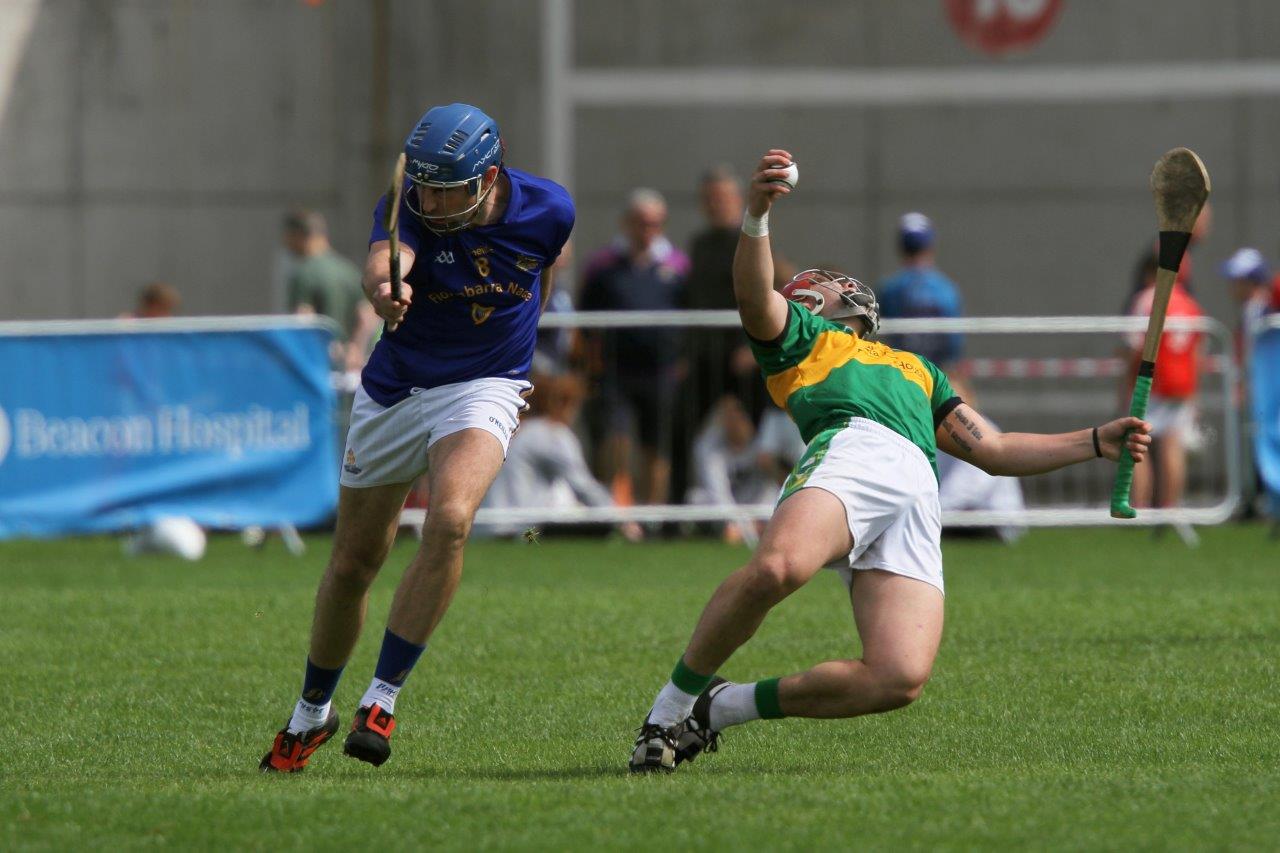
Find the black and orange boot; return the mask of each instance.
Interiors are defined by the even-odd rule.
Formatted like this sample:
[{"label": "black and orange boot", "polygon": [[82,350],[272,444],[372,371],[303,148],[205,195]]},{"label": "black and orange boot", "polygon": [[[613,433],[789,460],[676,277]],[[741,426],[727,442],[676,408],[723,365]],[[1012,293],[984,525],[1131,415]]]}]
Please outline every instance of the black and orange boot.
[{"label": "black and orange boot", "polygon": [[267,773],[280,772],[285,773],[300,772],[305,769],[312,754],[336,733],[339,727],[339,717],[332,709],[322,725],[299,734],[290,733],[287,728],[279,730],[271,749],[261,760],[259,768],[261,772]]},{"label": "black and orange boot", "polygon": [[389,757],[391,752],[389,739],[396,726],[393,715],[375,704],[371,706],[359,708],[354,717],[351,729],[344,743],[344,754],[377,766],[382,765]]}]

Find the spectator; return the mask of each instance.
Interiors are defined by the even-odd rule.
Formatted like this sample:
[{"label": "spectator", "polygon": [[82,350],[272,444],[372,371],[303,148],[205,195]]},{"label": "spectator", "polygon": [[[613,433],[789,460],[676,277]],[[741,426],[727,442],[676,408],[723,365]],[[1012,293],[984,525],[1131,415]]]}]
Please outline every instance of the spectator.
[{"label": "spectator", "polygon": [[[1180,263],[1176,280],[1188,294],[1193,295],[1192,278],[1192,249],[1208,237],[1212,226],[1212,214],[1211,203],[1206,201],[1193,228],[1187,250],[1184,254]],[[1134,301],[1146,285],[1142,272],[1148,252],[1158,253],[1158,240],[1151,243],[1149,248],[1144,249],[1140,256],[1133,285],[1125,304],[1122,313],[1133,314]]]},{"label": "spectator", "polygon": [[[694,442],[692,455],[695,467],[695,485],[689,490],[688,503],[704,505],[751,505],[770,502],[776,496],[779,486],[770,469],[761,466],[755,439],[755,428],[743,404],[736,397],[725,395],[718,403],[712,417]],[[758,539],[756,522],[745,519],[725,525],[724,532],[725,541],[733,543],[745,540],[753,545]]]},{"label": "spectator", "polygon": [[1261,317],[1278,306],[1273,305],[1272,276],[1265,258],[1256,248],[1240,248],[1222,266],[1222,274],[1232,285],[1232,295],[1240,309],[1240,324],[1237,334],[1236,347],[1242,382],[1245,382],[1250,363],[1250,331]]},{"label": "spectator", "polygon": [[686,291],[686,306],[691,309],[735,309],[732,282],[732,263],[736,248],[744,202],[741,185],[730,169],[718,165],[705,172],[700,185],[699,198],[706,226],[693,237],[690,246],[691,270]]},{"label": "spectator", "polygon": [[[512,438],[505,462],[482,504],[484,508],[550,507],[568,505],[609,506],[613,503],[608,489],[595,480],[588,469],[580,442],[573,429],[585,394],[585,385],[581,379],[571,374],[536,378],[531,412],[524,417]],[[641,539],[640,527],[632,521],[619,526],[619,531],[630,541]],[[512,535],[520,532],[516,526],[487,525],[489,534]]]},{"label": "spectator", "polygon": [[[668,328],[622,329],[594,336],[593,368],[599,377],[602,415],[607,421],[596,429],[604,434],[600,473],[620,492],[626,491],[619,478],[627,478],[631,470],[632,422],[643,456],[635,497],[643,503],[666,503],[668,493],[672,431],[671,402],[675,397],[685,368],[679,349],[679,330]],[[668,206],[656,190],[638,189],[631,194],[621,222],[622,232],[610,245],[597,251],[588,262],[581,294],[580,310],[650,311],[679,309],[683,302],[683,287],[689,271],[689,259],[664,236]]]},{"label": "spectator", "polygon": [[174,286],[161,281],[156,281],[148,284],[139,290],[134,311],[120,315],[122,319],[149,319],[174,317],[181,303],[180,294]]},{"label": "spectator", "polygon": [[1265,493],[1258,468],[1254,462],[1254,443],[1257,427],[1253,422],[1249,391],[1249,377],[1252,364],[1253,327],[1266,314],[1280,307],[1280,277],[1273,279],[1267,263],[1261,252],[1253,248],[1240,248],[1221,267],[1222,274],[1231,284],[1233,297],[1239,306],[1240,318],[1235,339],[1235,355],[1238,367],[1239,382],[1234,392],[1234,400],[1245,425],[1243,433],[1244,501],[1246,518],[1255,512],[1257,496]]},{"label": "spectator", "polygon": [[[1165,328],[1156,357],[1157,366],[1145,418],[1152,426],[1152,464],[1135,466],[1131,495],[1132,506],[1170,508],[1180,505],[1185,485],[1186,441],[1195,426],[1195,400],[1199,369],[1198,359],[1202,341],[1201,332]],[[1148,317],[1153,305],[1158,262],[1156,252],[1151,252],[1143,259],[1139,275],[1145,286],[1134,297],[1131,315]],[[1167,319],[1200,317],[1204,312],[1181,283],[1174,282],[1166,314]],[[1126,381],[1122,386],[1121,409],[1127,408],[1142,356],[1143,332],[1126,335],[1129,352],[1129,368]]]},{"label": "spectator", "polygon": [[[717,166],[708,170],[702,178],[699,196],[706,226],[694,236],[690,245],[691,269],[686,290],[686,308],[702,310],[736,310],[732,282],[732,269],[744,206],[741,183],[727,166]],[[690,385],[687,396],[690,401],[692,423],[701,422],[724,392],[732,393],[742,399],[753,418],[758,417],[768,403],[763,380],[740,330],[736,328],[717,331],[699,330],[688,338],[688,353],[690,357]],[[775,285],[779,286],[789,280],[791,266],[775,256]]]},{"label": "spectator", "polygon": [[296,260],[288,279],[288,310],[301,314],[321,314],[330,318],[341,328],[343,337],[338,346],[335,361],[346,371],[360,370],[367,358],[376,326],[376,317],[361,288],[362,273],[357,266],[337,253],[330,245],[325,218],[316,211],[299,209],[286,214],[283,225],[283,245]]},{"label": "spectator", "polygon": [[796,464],[804,454],[807,448],[798,428],[786,412],[770,404],[761,415],[754,443],[758,466],[769,475],[775,484],[780,487]]},{"label": "spectator", "polygon": [[[931,220],[920,212],[908,212],[900,218],[898,230],[898,244],[903,266],[900,270],[879,284],[878,295],[882,318],[960,317],[962,312],[957,286],[935,266],[935,232]],[[947,372],[953,371],[962,349],[963,337],[960,333],[936,334],[917,334],[884,335],[883,341],[893,348],[909,350],[925,357]]]}]

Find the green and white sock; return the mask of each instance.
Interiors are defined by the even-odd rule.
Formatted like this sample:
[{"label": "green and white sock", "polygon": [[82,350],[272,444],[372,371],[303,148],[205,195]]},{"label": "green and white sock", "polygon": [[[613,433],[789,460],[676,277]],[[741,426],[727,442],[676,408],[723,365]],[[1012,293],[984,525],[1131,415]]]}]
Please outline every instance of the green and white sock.
[{"label": "green and white sock", "polygon": [[721,731],[730,726],[737,725],[758,719],[773,719],[785,716],[780,707],[778,691],[779,679],[774,678],[751,683],[729,685],[716,693],[710,709],[710,723],[712,730]]},{"label": "green and white sock", "polygon": [[681,657],[673,671],[671,679],[658,695],[651,711],[648,716],[648,721],[668,728],[681,722],[689,715],[698,696],[709,684],[714,674],[703,675],[695,672],[687,667]]}]

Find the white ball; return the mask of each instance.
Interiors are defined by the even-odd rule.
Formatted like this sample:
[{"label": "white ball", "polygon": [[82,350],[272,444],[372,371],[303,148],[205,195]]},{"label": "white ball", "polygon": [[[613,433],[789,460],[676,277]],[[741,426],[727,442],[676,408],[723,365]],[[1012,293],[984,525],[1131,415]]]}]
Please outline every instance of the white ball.
[{"label": "white ball", "polygon": [[204,531],[195,521],[187,517],[168,516],[157,519],[147,533],[149,549],[155,552],[174,555],[190,561],[200,560],[205,553],[207,540]]},{"label": "white ball", "polygon": [[798,182],[798,168],[794,162],[783,168],[786,173],[784,177],[772,179],[771,182],[780,183],[784,183],[794,190]]}]

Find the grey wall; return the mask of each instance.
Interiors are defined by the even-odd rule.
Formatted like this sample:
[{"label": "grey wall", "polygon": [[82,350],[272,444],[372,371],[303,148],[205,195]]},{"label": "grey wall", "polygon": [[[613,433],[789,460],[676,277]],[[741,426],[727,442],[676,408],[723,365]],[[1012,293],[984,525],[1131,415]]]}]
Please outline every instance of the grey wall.
[{"label": "grey wall", "polygon": [[[362,256],[370,211],[397,142],[427,104],[459,100],[481,102],[503,125],[512,166],[544,167],[539,4],[530,0],[329,0],[313,6],[298,0],[0,0],[0,21],[34,15],[32,32],[16,57],[13,89],[0,117],[0,319],[109,316],[127,309],[142,282],[161,277],[180,287],[192,314],[269,311],[279,215],[291,204],[313,204],[329,214],[338,248]],[[939,224],[941,265],[962,283],[970,313],[1107,313],[1120,306],[1137,251],[1154,229],[1144,179],[1158,154],[1177,143],[1198,149],[1213,171],[1217,224],[1196,258],[1197,292],[1210,311],[1227,320],[1232,312],[1212,267],[1236,245],[1248,242],[1280,255],[1280,167],[1272,151],[1280,133],[1280,104],[1268,97],[1214,100],[848,108],[600,108],[578,111],[573,182],[579,205],[578,254],[609,238],[625,191],[640,184],[661,188],[672,201],[672,235],[682,242],[697,225],[695,178],[708,163],[727,161],[745,170],[771,144],[790,147],[805,170],[801,188],[774,219],[777,242],[799,264],[836,264],[872,282],[892,269],[892,222],[905,209],[924,209]],[[936,1],[819,0],[781,5],[761,0],[576,0],[574,14],[576,62],[582,67],[783,66],[974,68],[1264,58],[1280,55],[1280,4],[1259,0],[1071,0],[1050,36],[1029,55],[991,60],[958,42]],[[380,89],[374,44],[385,44],[391,82]]]}]

